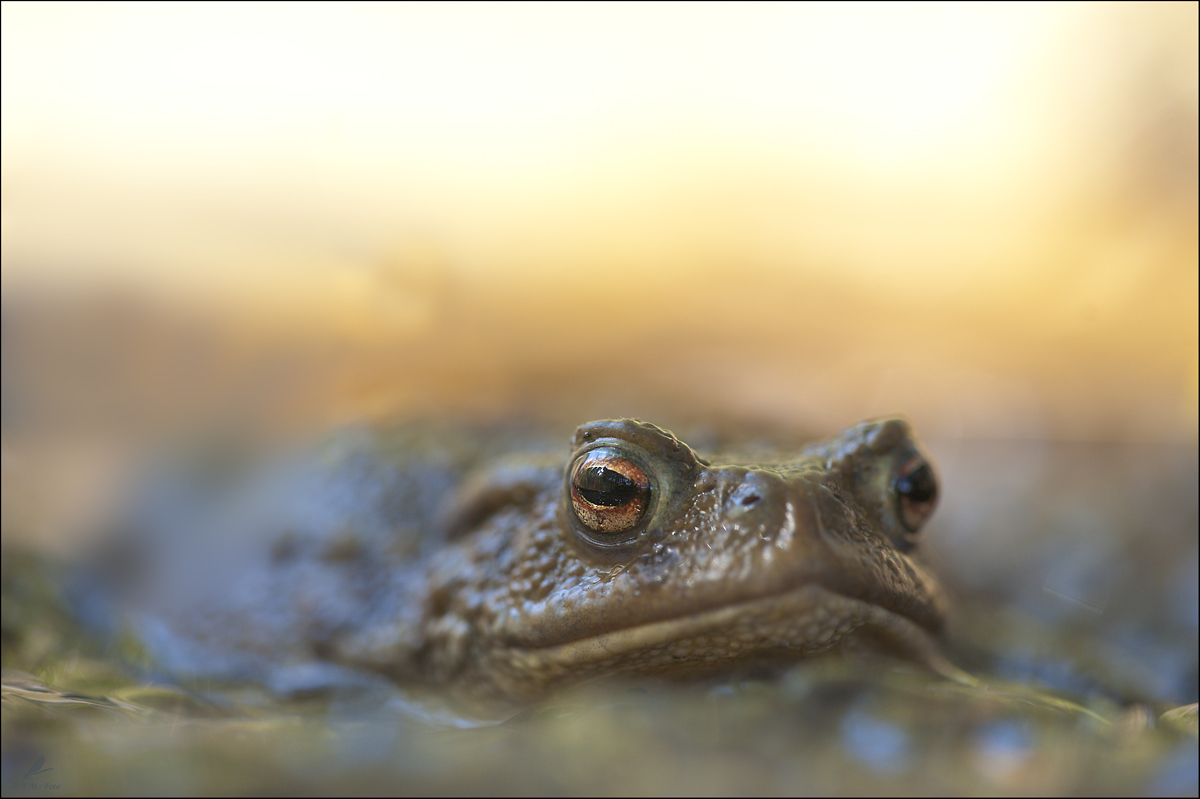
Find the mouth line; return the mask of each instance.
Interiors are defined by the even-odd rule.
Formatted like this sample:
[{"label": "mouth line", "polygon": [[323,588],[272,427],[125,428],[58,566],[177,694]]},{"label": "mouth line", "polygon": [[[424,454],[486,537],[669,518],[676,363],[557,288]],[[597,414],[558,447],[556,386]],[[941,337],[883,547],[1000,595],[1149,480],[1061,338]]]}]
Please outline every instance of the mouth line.
[{"label": "mouth line", "polygon": [[661,651],[664,658],[686,663],[688,655],[671,654],[672,650],[695,653],[695,661],[728,660],[750,652],[770,650],[791,651],[801,656],[828,650],[859,629],[869,627],[902,644],[901,649],[929,650],[932,632],[901,613],[817,583],[808,583],[786,590],[693,613],[660,619],[547,645],[514,647],[546,662],[564,667],[600,661],[640,652]]}]

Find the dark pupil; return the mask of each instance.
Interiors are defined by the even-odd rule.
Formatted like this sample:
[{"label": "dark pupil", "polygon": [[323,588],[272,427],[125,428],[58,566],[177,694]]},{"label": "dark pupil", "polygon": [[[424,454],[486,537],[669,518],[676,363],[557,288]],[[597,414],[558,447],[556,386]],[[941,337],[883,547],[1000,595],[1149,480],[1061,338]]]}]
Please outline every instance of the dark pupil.
[{"label": "dark pupil", "polygon": [[624,505],[635,499],[638,493],[638,485],[616,471],[597,465],[584,468],[577,476],[576,489],[581,496],[593,505],[606,506],[619,506]]},{"label": "dark pupil", "polygon": [[928,464],[923,464],[912,472],[897,479],[896,484],[896,490],[900,496],[914,503],[926,503],[936,498],[937,488],[931,469]]}]

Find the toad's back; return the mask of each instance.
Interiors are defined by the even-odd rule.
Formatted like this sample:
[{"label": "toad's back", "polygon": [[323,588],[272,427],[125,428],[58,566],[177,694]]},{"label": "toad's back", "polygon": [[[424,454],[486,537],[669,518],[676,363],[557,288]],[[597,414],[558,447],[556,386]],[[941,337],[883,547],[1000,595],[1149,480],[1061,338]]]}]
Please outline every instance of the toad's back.
[{"label": "toad's back", "polygon": [[159,492],[138,523],[143,570],[120,591],[128,620],[153,657],[176,674],[261,681],[280,687],[367,672],[385,675],[399,682],[439,685],[476,700],[519,704],[573,681],[614,673],[682,674],[803,656],[850,644],[863,644],[922,659],[943,620],[941,589],[913,555],[917,533],[937,502],[936,476],[903,420],[864,422],[775,464],[710,463],[667,431],[633,420],[592,422],[577,429],[569,461],[548,456],[509,456],[480,471],[450,449],[396,445],[396,438],[340,437],[317,452],[205,491]]}]

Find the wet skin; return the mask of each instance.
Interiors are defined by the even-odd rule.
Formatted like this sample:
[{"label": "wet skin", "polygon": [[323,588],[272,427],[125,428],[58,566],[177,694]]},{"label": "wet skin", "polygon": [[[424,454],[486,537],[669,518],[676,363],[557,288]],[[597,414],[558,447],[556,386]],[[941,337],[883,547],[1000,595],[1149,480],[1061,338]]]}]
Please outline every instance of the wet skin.
[{"label": "wet skin", "polygon": [[120,581],[130,627],[155,659],[174,674],[260,681],[285,690],[379,673],[399,683],[433,685],[480,704],[514,707],[585,679],[620,674],[675,676],[751,668],[837,649],[879,650],[932,664],[946,606],[940,587],[914,555],[918,533],[937,501],[937,478],[904,420],[882,419],[858,424],[779,463],[750,465],[702,459],[669,432],[632,420],[591,422],[577,429],[568,461],[513,456],[463,479],[461,468],[444,458],[392,453],[373,443],[335,444],[316,456],[221,496],[165,502],[171,522],[146,516],[142,527],[155,535],[140,556],[147,568]]}]

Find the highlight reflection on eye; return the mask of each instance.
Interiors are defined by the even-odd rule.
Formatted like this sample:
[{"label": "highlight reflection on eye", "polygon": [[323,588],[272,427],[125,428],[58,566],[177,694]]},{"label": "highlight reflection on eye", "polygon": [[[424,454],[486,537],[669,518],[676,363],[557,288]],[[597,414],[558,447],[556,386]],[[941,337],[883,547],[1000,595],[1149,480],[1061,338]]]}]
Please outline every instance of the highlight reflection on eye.
[{"label": "highlight reflection on eye", "polygon": [[570,495],[574,512],[581,523],[589,529],[604,536],[613,536],[633,529],[640,523],[650,504],[652,487],[650,479],[638,465],[611,447],[600,447],[589,451],[577,459],[572,468],[570,479]]},{"label": "highlight reflection on eye", "polygon": [[896,512],[903,526],[909,531],[915,533],[931,515],[936,505],[938,494],[937,479],[931,466],[921,455],[914,455],[898,467],[893,484],[896,502]]}]

